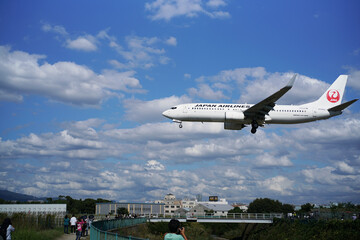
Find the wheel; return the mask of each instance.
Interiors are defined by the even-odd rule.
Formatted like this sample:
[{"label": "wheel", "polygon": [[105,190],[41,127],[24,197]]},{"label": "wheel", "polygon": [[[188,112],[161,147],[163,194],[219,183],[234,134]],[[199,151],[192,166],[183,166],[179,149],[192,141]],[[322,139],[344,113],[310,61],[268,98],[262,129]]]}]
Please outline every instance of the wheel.
[{"label": "wheel", "polygon": [[258,129],[256,128],[258,128],[258,124],[257,121],[253,120],[252,123],[252,128]]},{"label": "wheel", "polygon": [[252,134],[255,134],[257,130],[256,128],[252,128],[251,131]]},{"label": "wheel", "polygon": [[180,128],[184,127],[183,126],[180,122],[179,127]]}]

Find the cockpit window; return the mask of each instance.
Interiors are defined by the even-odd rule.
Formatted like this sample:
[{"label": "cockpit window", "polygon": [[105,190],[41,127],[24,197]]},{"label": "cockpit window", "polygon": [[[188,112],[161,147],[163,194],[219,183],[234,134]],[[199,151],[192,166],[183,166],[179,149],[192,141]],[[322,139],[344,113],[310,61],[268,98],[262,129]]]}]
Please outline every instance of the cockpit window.
[{"label": "cockpit window", "polygon": [[171,109],[177,109],[177,107],[171,107]]}]

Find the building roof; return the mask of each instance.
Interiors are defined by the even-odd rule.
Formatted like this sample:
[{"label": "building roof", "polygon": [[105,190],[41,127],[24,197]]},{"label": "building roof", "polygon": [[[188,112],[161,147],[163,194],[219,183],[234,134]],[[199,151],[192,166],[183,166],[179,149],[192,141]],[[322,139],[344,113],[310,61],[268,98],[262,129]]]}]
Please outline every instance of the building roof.
[{"label": "building roof", "polygon": [[205,206],[207,208],[211,209],[215,211],[228,211],[234,208],[230,205],[226,204],[216,204],[202,203],[201,205]]},{"label": "building roof", "polygon": [[139,205],[137,204],[146,205],[165,205],[165,203],[150,203],[146,202],[148,203],[134,202],[107,202],[105,203],[96,203],[96,205],[104,205],[113,204],[111,205],[118,204],[135,204]]}]

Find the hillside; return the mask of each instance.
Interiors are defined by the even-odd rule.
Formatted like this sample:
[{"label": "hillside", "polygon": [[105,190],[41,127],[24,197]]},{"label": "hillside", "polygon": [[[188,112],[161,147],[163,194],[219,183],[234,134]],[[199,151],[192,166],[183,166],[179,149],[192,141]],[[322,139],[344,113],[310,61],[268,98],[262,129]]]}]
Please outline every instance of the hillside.
[{"label": "hillside", "polygon": [[44,198],[39,198],[29,195],[17,193],[6,190],[0,190],[0,199],[2,199],[8,201],[18,201],[25,202],[29,200],[37,201],[42,200],[44,200]]}]

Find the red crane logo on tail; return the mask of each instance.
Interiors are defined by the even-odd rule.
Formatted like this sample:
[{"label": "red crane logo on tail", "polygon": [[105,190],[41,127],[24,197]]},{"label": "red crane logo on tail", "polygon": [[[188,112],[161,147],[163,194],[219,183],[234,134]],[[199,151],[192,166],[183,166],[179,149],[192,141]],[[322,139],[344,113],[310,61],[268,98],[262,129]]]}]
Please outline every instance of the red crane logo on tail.
[{"label": "red crane logo on tail", "polygon": [[329,102],[334,103],[338,102],[340,98],[340,93],[336,90],[329,90],[327,93],[327,98]]}]

